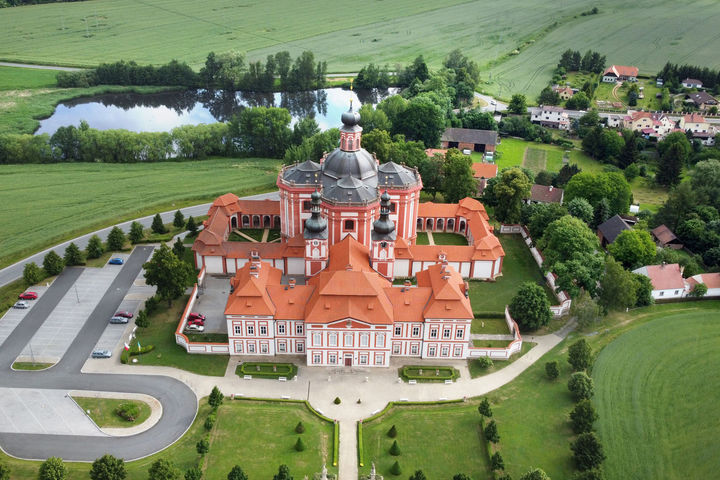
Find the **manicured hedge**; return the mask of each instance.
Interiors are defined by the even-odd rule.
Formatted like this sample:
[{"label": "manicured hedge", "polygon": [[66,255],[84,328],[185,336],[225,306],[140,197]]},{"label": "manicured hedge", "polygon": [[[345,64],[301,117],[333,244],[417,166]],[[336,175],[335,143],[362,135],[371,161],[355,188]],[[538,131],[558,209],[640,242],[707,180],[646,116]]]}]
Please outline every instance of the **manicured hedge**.
[{"label": "manicured hedge", "polygon": [[[450,380],[455,381],[460,375],[459,371],[449,366],[404,366],[399,369],[399,376],[405,380],[415,380],[421,382],[443,382],[446,380]],[[428,375],[424,374],[420,375],[418,371],[422,369]],[[435,375],[435,371],[440,370],[440,375]]]},{"label": "manicured hedge", "polygon": [[333,445],[334,449],[333,454],[333,466],[338,466],[339,446],[339,422],[335,421],[334,424],[334,436]]},{"label": "manicured hedge", "polygon": [[[359,466],[362,467],[364,466],[364,457],[363,434],[363,424],[362,420],[357,422],[357,432],[358,458]],[[382,413],[384,413],[384,409]]]},{"label": "manicured hedge", "polygon": [[[297,373],[297,365],[290,363],[273,363],[251,362],[244,362],[236,368],[236,374],[240,376],[249,375],[255,378],[271,378],[276,379],[280,377],[286,377],[288,380],[294,377]],[[272,371],[275,366],[277,371]],[[258,365],[261,369],[258,371]]]},{"label": "manicured hedge", "polygon": [[144,346],[140,349],[138,349],[137,345],[133,345],[135,346],[131,346],[130,350],[124,350],[121,355],[121,363],[125,364],[129,363],[130,356],[135,356],[144,354],[149,352],[154,349],[154,345],[150,345]]}]

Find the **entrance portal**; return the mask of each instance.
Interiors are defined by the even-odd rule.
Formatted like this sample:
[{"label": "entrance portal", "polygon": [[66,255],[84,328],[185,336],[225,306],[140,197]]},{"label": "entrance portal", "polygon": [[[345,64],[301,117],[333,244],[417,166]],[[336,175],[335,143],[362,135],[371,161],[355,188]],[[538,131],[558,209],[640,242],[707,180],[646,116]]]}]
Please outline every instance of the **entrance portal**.
[{"label": "entrance portal", "polygon": [[344,361],[345,366],[352,366],[352,355],[349,355],[345,357]]}]

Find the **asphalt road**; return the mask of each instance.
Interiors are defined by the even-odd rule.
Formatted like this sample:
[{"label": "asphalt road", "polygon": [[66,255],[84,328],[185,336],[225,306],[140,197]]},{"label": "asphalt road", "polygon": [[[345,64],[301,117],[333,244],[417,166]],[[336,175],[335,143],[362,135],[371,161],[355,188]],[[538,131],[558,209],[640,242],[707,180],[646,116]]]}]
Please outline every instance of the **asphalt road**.
[{"label": "asphalt road", "polygon": [[[73,241],[80,249],[85,249],[89,240],[93,235],[98,235],[101,239],[105,240],[110,231],[115,226],[111,226],[75,238],[49,248],[42,251],[25,259],[0,270],[0,287],[20,278],[21,278],[25,264],[33,262],[41,266],[44,256],[51,250],[55,250],[58,255],[62,256],[67,246]],[[186,218],[189,216],[197,217],[206,215],[211,203],[206,203],[183,208],[179,208]],[[145,227],[150,227],[155,214],[118,224],[117,225],[127,234],[133,221],[137,221]],[[244,199],[264,199],[277,197],[278,193],[278,191],[244,197]],[[160,213],[164,223],[169,223],[173,220],[176,209]]]},{"label": "asphalt road", "polygon": [[187,385],[170,377],[142,375],[84,374],[80,371],[106,326],[108,319],[115,312],[152,251],[153,247],[143,246],[136,248],[60,362],[49,370],[36,372],[11,370],[10,366],[38,328],[82,272],[82,268],[68,268],[60,275],[0,348],[0,385],[5,387],[79,390],[142,393],[155,397],[162,403],[163,413],[158,423],[147,431],[130,437],[107,437],[0,433],[0,445],[5,452],[13,456],[28,459],[44,459],[50,456],[58,456],[69,461],[92,461],[106,453],[129,460],[145,457],[165,448],[182,436],[192,423],[197,411],[197,397]]}]

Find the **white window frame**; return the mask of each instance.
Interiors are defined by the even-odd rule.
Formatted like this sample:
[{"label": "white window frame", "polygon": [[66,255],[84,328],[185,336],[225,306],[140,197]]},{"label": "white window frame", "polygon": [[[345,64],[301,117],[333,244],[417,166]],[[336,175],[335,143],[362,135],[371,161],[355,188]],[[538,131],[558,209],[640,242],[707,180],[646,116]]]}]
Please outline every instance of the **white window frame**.
[{"label": "white window frame", "polygon": [[396,343],[394,344],[393,345],[393,354],[397,355],[401,353],[401,345],[397,343]]},{"label": "white window frame", "polygon": [[380,353],[376,353],[375,356],[375,365],[383,365],[384,363],[384,354]]},{"label": "white window frame", "polygon": [[260,346],[260,353],[263,354],[268,354],[269,352],[269,348],[268,344],[264,343],[261,343]]},{"label": "white window frame", "polygon": [[247,334],[248,336],[253,335],[254,337],[254,325],[247,325]]},{"label": "white window frame", "polygon": [[278,334],[284,335],[286,331],[284,323],[279,323],[278,326]]},{"label": "white window frame", "polygon": [[234,325],[234,335],[237,336],[242,336],[242,325]]},{"label": "white window frame", "polygon": [[430,338],[432,339],[436,339],[438,338],[438,334],[439,332],[437,327],[431,327],[430,332]]},{"label": "white window frame", "polygon": [[429,346],[428,349],[428,356],[432,357],[436,356],[436,347],[434,346]]},{"label": "white window frame", "polygon": [[236,342],[235,345],[235,353],[243,353],[243,343],[241,342]]},{"label": "white window frame", "polygon": [[303,324],[297,324],[296,327],[296,334],[298,335],[302,335],[303,333]]},{"label": "white window frame", "polygon": [[313,356],[313,364],[321,364],[322,362],[322,355],[319,353],[314,353]]},{"label": "white window frame", "polygon": [[402,334],[402,327],[400,326],[395,326],[394,333],[394,335],[399,336],[403,335]]},{"label": "white window frame", "polygon": [[448,357],[450,351],[448,346],[445,346],[441,347],[441,357]]},{"label": "white window frame", "polygon": [[247,347],[247,351],[250,355],[251,354],[255,353],[255,344],[253,343],[248,343]]},{"label": "white window frame", "polygon": [[454,348],[454,355],[455,357],[459,357],[462,356],[462,346],[460,345],[456,345]]},{"label": "white window frame", "polygon": [[278,343],[278,352],[281,353],[286,353],[287,349],[286,347],[286,343],[284,341]]},{"label": "white window frame", "polygon": [[459,328],[457,329],[456,330],[456,338],[463,338],[464,336],[464,329],[460,328]]},{"label": "white window frame", "polygon": [[335,333],[330,333],[328,336],[328,346],[335,347],[337,347],[338,339],[338,335]]},{"label": "white window frame", "polygon": [[412,329],[412,337],[419,337],[420,335],[420,327],[418,326],[413,326]]},{"label": "white window frame", "polygon": [[367,365],[369,360],[368,355],[369,354],[360,354],[359,357],[359,364],[362,365]]},{"label": "white window frame", "polygon": [[376,335],[376,347],[380,348],[384,348],[385,346],[385,334],[381,333],[377,334]]},{"label": "white window frame", "polygon": [[353,346],[353,334],[349,333],[346,333],[344,336],[344,346]]},{"label": "white window frame", "polygon": [[361,334],[360,337],[360,346],[363,347],[368,347],[369,345],[369,335],[367,334]]},{"label": "white window frame", "polygon": [[450,339],[452,334],[452,328],[450,327],[444,327],[443,330],[443,338],[446,339]]},{"label": "white window frame", "polygon": [[259,326],[260,336],[267,336],[267,332],[268,332],[267,326],[263,325]]},{"label": "white window frame", "polygon": [[322,334],[320,333],[313,333],[312,344],[314,346],[321,346],[322,344]]},{"label": "white window frame", "polygon": [[328,363],[331,364],[337,364],[337,354],[331,353],[329,354],[328,355]]},{"label": "white window frame", "polygon": [[300,353],[304,352],[304,343],[302,342],[298,342],[296,345],[296,349],[298,353]]},{"label": "white window frame", "polygon": [[417,345],[411,345],[411,355],[417,355],[419,351],[419,346]]}]

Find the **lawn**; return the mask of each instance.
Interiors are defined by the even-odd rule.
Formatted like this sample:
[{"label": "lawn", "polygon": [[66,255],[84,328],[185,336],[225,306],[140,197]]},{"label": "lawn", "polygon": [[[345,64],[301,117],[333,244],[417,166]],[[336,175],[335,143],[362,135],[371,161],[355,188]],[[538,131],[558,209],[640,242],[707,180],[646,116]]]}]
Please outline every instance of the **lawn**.
[{"label": "lawn", "polygon": [[[479,417],[475,404],[460,404],[425,406],[395,406],[384,415],[363,425],[364,467],[359,468],[361,475],[369,473],[373,461],[378,472],[387,479],[398,478],[406,478],[416,470],[421,469],[429,479],[449,479],[457,473],[463,473],[474,479],[487,479],[490,474],[480,437]],[[388,431],[395,424],[397,431],[397,441],[402,454],[397,457],[391,456],[388,451],[394,441],[386,435]],[[397,459],[403,471],[401,477],[392,476],[389,469]]]},{"label": "lawn", "polygon": [[273,189],[280,161],[268,159],[230,159],[224,158],[200,161],[151,163],[147,164],[94,164],[75,163],[40,165],[0,165],[0,172],[5,188],[0,189],[0,204],[6,205],[0,212],[0,242],[3,246],[0,268],[31,253],[81,234],[122,221],[154,213],[213,200],[216,196],[229,192],[243,195]]},{"label": "lawn", "polygon": [[501,313],[502,318],[475,318],[472,323],[471,328],[471,334],[510,334],[504,317]]},{"label": "lawn", "polygon": [[[497,149],[501,154],[496,160],[499,170],[510,167],[523,165],[536,173],[542,170],[557,172],[562,168],[562,159],[567,149],[554,145],[549,145],[512,138],[504,137]],[[577,163],[583,170],[596,171],[602,170],[602,165],[591,158],[580,150],[573,149],[569,151],[570,163]]]},{"label": "lawn", "polygon": [[522,165],[537,174],[538,173],[543,170],[547,170],[546,161],[546,154],[545,150],[539,149],[535,147],[528,147],[525,152]]},{"label": "lawn", "polygon": [[51,70],[11,67],[0,66],[0,90],[26,89],[45,88],[51,88],[56,86],[56,79],[57,71]]},{"label": "lawn", "polygon": [[[279,464],[287,464],[294,478],[301,479],[306,475],[310,478],[326,464],[329,472],[336,473],[336,468],[332,467],[333,451],[333,424],[321,419],[309,411],[304,404],[280,402],[260,402],[241,400],[234,401],[226,400],[219,410],[217,421],[218,427],[211,433],[210,455],[206,456],[204,478],[208,480],[225,480],[228,473],[234,465],[241,465],[250,479],[270,479],[277,473]],[[301,452],[295,451],[294,446],[298,437],[302,437],[306,450]],[[301,436],[295,432],[295,428],[300,420],[305,427],[305,431]]]},{"label": "lawn", "polygon": [[720,396],[720,383],[717,379],[717,372],[720,367],[720,351],[717,347],[717,339],[720,334],[720,310],[702,312],[686,312],[664,316],[624,334],[607,346],[599,355],[593,370],[596,387],[595,403],[600,417],[597,428],[606,450],[605,474],[608,480],[631,478],[661,478],[665,479],[714,478],[720,468],[720,436],[720,411],[712,407]]},{"label": "lawn", "polygon": [[426,232],[417,232],[416,243],[418,245],[429,245],[429,241],[428,236]]},{"label": "lawn", "polygon": [[[135,400],[102,398],[82,397],[72,396],[73,400],[86,412],[99,428],[125,428],[139,425],[149,418],[151,411],[150,407],[146,402]],[[134,421],[128,421],[116,413],[116,409],[122,404],[127,403],[133,404],[137,406],[139,410],[139,414]]]},{"label": "lawn", "polygon": [[502,369],[514,362],[523,356],[534,347],[537,343],[523,341],[523,344],[520,352],[513,355],[507,360],[500,360],[494,359],[492,367],[482,368],[479,364],[479,359],[468,359],[468,368],[472,379],[475,378],[490,374]]},{"label": "lawn", "polygon": [[468,245],[468,242],[465,236],[458,234],[446,232],[433,232],[433,238],[436,245]]},{"label": "lawn", "polygon": [[32,371],[43,370],[48,368],[54,365],[54,363],[49,363],[27,362],[14,362],[12,365],[12,369],[17,370],[23,370]]},{"label": "lawn", "polygon": [[665,202],[668,196],[668,189],[658,185],[649,178],[637,177],[630,183],[632,191],[634,204],[639,204],[641,210],[650,210],[655,213]]},{"label": "lawn", "polygon": [[493,282],[470,281],[470,299],[474,312],[495,312],[502,313],[523,282],[529,281],[538,283],[543,285],[550,301],[554,306],[557,302],[549,287],[545,286],[545,280],[536,264],[523,240],[521,235],[497,235],[505,252],[505,256],[502,267],[502,276]]},{"label": "lawn", "polygon": [[172,307],[168,308],[166,302],[161,302],[157,311],[150,318],[150,327],[137,329],[137,340],[142,346],[154,345],[154,350],[146,354],[132,357],[138,359],[138,365],[146,365],[169,366],[203,375],[224,376],[230,356],[224,355],[207,355],[189,354],[181,347],[176,344],[174,334],[188,298],[187,295],[173,301]]}]

